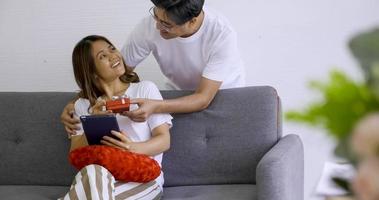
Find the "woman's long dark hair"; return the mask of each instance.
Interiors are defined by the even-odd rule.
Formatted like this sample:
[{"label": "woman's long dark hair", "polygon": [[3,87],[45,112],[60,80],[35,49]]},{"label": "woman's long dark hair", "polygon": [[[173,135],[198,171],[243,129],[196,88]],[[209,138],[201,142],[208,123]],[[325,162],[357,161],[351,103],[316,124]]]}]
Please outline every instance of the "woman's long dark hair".
[{"label": "woman's long dark hair", "polygon": [[[91,53],[93,43],[100,40],[104,41],[113,46],[114,46],[108,39],[102,36],[95,35],[91,35],[84,38],[77,43],[73,51],[72,56],[72,60],[75,79],[80,89],[79,97],[88,99],[91,105],[95,104],[98,97],[102,96],[105,92],[100,88],[96,79],[96,68],[94,58]],[[121,81],[125,83],[132,83],[140,81],[138,75],[125,65],[124,61],[125,72],[120,78]]]}]

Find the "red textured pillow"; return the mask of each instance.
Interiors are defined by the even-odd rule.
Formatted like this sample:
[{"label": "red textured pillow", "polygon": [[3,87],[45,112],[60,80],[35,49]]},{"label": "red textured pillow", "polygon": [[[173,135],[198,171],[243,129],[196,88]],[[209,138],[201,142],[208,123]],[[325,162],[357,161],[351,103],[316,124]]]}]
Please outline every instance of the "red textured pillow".
[{"label": "red textured pillow", "polygon": [[102,145],[91,145],[76,149],[70,152],[69,156],[69,160],[72,165],[79,170],[88,165],[93,164],[101,165],[110,171],[117,181],[118,180],[128,182],[148,182],[153,180],[157,178],[160,174],[161,170],[158,162],[146,155],[139,154],[133,153],[116,148],[108,146]]}]

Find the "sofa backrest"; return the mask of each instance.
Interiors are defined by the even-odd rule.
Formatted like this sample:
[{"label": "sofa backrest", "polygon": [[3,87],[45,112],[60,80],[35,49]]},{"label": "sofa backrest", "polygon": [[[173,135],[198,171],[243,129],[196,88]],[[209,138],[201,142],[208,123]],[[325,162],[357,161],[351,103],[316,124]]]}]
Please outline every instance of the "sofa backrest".
[{"label": "sofa backrest", "polygon": [[0,92],[0,184],[29,185],[29,184],[44,185],[68,185],[72,182],[75,172],[74,168],[69,165],[67,157],[70,144],[63,126],[60,121],[60,114],[67,103],[74,98],[75,93],[37,92]]},{"label": "sofa backrest", "polygon": [[[164,154],[163,165],[165,176],[165,186],[191,185],[208,184],[228,184],[237,183],[242,184],[247,183],[254,184],[256,167],[258,163],[263,156],[280,138],[282,134],[281,126],[280,101],[274,88],[266,86],[260,86],[256,87],[250,87],[220,90],[211,104],[206,110],[189,114],[175,114],[171,131],[171,147],[169,151]],[[162,91],[163,98],[172,98],[190,94],[190,92],[176,91]]]},{"label": "sofa backrest", "polygon": [[[171,149],[164,154],[163,165],[166,186],[204,184],[251,183],[255,183],[255,170],[260,158],[281,138],[280,102],[275,90],[270,87],[261,86],[221,90],[208,108],[204,111],[188,114],[174,114],[174,125],[171,131]],[[67,158],[69,143],[63,126],[60,121],[60,115],[63,108],[75,95],[74,93],[62,92],[0,92],[0,185],[26,185],[30,184],[43,185],[70,185],[77,170],[69,165]],[[172,98],[182,96],[191,92],[187,91],[162,91],[163,98]]]}]

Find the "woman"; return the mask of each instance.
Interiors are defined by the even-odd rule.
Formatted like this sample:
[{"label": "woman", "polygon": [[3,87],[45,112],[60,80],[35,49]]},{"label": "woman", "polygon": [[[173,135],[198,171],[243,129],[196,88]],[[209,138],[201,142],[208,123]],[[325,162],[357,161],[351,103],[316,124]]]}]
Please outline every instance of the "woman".
[{"label": "woman", "polygon": [[[102,113],[101,109],[105,101],[110,99],[114,96],[126,95],[131,98],[163,99],[158,89],[153,83],[145,81],[140,82],[137,74],[128,69],[125,64],[119,51],[114,47],[110,41],[101,36],[92,35],[84,38],[75,46],[72,57],[75,79],[80,89],[79,98],[75,103],[75,115],[79,116]],[[128,182],[128,183],[115,181],[114,177],[103,167],[96,165],[89,165],[81,170],[76,176],[73,184],[64,199],[159,199],[162,194],[163,178],[163,173],[154,181],[145,184]],[[133,122],[127,117],[117,114],[116,116],[121,132],[112,132],[119,140],[106,136],[103,137],[102,144],[120,148],[132,152],[148,155],[152,157],[161,165],[162,153],[168,149],[170,145],[170,140],[169,129],[172,125],[171,121],[172,117],[168,114],[155,114],[150,116],[146,122],[141,123]],[[71,150],[87,145],[85,137],[81,128],[75,135],[71,136]]]}]

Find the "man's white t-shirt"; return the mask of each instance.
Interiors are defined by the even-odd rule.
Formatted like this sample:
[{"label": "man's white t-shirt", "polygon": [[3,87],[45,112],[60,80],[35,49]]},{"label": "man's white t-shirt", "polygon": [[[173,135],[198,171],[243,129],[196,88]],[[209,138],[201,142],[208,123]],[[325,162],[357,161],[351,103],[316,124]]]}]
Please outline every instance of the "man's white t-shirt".
[{"label": "man's white t-shirt", "polygon": [[[152,130],[157,127],[165,123],[167,123],[171,128],[172,124],[172,115],[163,113],[151,114],[145,122],[135,122],[131,120],[127,117],[117,114],[116,116],[119,126],[120,130],[124,131],[131,140],[135,142],[141,142],[149,140],[152,136]],[[149,81],[143,81],[138,83],[131,83],[125,93],[129,98],[144,98],[151,99],[162,100],[162,97],[158,89],[155,84]],[[79,116],[84,115],[90,115],[88,109],[90,107],[90,103],[88,99],[80,98],[75,102],[75,115]],[[159,164],[161,166],[163,152],[153,157]],[[164,181],[163,176],[163,171],[160,175],[156,180],[159,185],[163,186]],[[135,110],[138,105],[132,104],[130,110]],[[83,130],[81,127],[81,130],[77,131],[77,134],[83,134]]]},{"label": "man's white t-shirt", "polygon": [[199,30],[193,35],[187,38],[183,38],[179,37],[167,40],[161,37],[159,32],[156,28],[156,21],[150,16],[144,19],[136,27],[123,47],[121,52],[127,65],[135,67],[142,61],[152,52],[160,67],[164,75],[181,89],[195,90],[198,86],[199,82],[202,77],[213,80],[222,82],[220,89],[226,88],[243,87],[245,84],[245,78],[244,65],[240,57],[239,51],[237,47],[237,39],[236,34],[226,19],[217,13],[204,7],[204,20]]}]

